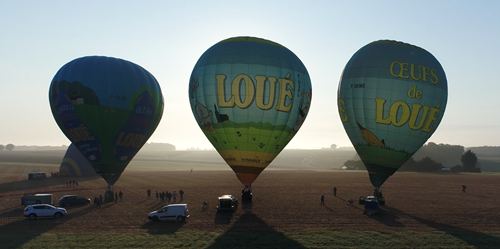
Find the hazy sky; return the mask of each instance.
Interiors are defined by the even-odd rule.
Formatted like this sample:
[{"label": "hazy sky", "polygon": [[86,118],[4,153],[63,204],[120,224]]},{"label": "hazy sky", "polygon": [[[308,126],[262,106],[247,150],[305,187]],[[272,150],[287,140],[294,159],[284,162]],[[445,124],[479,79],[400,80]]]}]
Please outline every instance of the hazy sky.
[{"label": "hazy sky", "polygon": [[61,66],[74,59],[85,56],[98,55],[122,58],[142,66],[154,75],[159,82],[165,98],[165,110],[159,126],[148,142],[164,142],[173,144],[180,150],[194,147],[213,148],[197,125],[191,111],[188,96],[188,82],[193,67],[204,51],[221,40],[236,36],[254,36],[278,42],[293,51],[304,63],[311,77],[313,96],[309,114],[300,131],[286,148],[317,149],[335,144],[339,146],[351,146],[338,115],[336,97],[339,79],[345,64],[356,51],[370,42],[382,39],[398,40],[422,47],[433,54],[440,62],[446,72],[449,90],[448,104],[441,124],[428,142],[458,144],[466,146],[500,145],[500,45],[500,1],[290,1],[247,1],[0,1],[0,144],[29,145],[55,145],[70,144],[55,122],[49,107],[48,91],[51,80]]}]

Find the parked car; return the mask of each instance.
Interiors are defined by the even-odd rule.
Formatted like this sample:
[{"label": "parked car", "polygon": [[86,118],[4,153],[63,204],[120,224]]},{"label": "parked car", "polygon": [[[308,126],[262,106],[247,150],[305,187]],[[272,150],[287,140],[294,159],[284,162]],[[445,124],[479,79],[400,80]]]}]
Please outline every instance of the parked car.
[{"label": "parked car", "polygon": [[67,195],[60,198],[60,199],[58,203],[61,206],[80,205],[86,205],[90,203],[92,201],[88,198],[86,198],[74,195]]},{"label": "parked car", "polygon": [[47,204],[34,204],[36,205],[31,205],[25,208],[24,211],[24,215],[25,217],[29,217],[30,220],[34,220],[38,217],[50,217],[59,218],[67,214],[67,210],[63,208],[55,207],[51,205]]},{"label": "parked car", "polygon": [[226,210],[233,211],[235,210],[238,204],[238,199],[231,195],[222,195],[224,196],[218,197],[218,202],[217,211],[222,211]]},{"label": "parked car", "polygon": [[152,212],[148,215],[148,219],[151,220],[155,221],[170,220],[184,221],[185,219],[190,217],[189,212],[187,205],[188,204],[173,204],[165,206],[164,207],[157,211]]}]

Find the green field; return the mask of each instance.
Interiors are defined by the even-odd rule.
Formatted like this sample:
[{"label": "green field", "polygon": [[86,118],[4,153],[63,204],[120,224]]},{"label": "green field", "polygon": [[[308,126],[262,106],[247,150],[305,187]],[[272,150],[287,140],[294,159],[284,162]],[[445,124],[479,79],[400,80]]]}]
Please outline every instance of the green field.
[{"label": "green field", "polygon": [[252,233],[244,232],[203,232],[176,232],[171,234],[151,233],[135,234],[111,233],[56,233],[32,234],[28,233],[15,236],[9,235],[0,235],[0,242],[3,248],[214,248],[330,248],[433,248],[451,248],[455,249],[466,248],[497,248],[500,241],[500,232],[482,233],[474,233],[458,231],[454,232],[403,232],[381,231],[319,231],[295,232],[256,232]]}]

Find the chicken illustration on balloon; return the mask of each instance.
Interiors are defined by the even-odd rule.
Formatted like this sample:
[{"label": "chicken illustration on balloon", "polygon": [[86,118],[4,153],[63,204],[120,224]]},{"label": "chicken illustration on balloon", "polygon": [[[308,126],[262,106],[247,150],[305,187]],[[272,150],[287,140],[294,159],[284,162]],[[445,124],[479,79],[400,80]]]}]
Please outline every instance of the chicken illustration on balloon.
[{"label": "chicken illustration on balloon", "polygon": [[234,37],[215,44],[202,55],[194,67],[191,77],[189,91],[189,96],[193,114],[200,128],[225,161],[233,170],[240,181],[246,186],[250,186],[258,176],[274,159],[290,141],[300,128],[306,118],[310,106],[312,93],[310,79],[305,67],[295,54],[278,43],[254,37]]},{"label": "chicken illustration on balloon", "polygon": [[371,183],[376,188],[380,188],[384,182],[400,168],[429,138],[436,130],[443,117],[447,101],[448,88],[446,76],[442,67],[435,57],[427,51],[419,47],[401,42],[386,40],[373,42],[363,47],[354,54],[345,66],[339,83],[337,104],[340,118],[346,131],[358,154],[368,170]]}]

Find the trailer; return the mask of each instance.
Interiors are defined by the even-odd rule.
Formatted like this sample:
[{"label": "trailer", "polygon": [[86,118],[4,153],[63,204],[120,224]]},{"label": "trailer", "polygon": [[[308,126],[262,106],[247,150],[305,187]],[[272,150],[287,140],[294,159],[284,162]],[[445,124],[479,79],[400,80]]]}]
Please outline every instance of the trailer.
[{"label": "trailer", "polygon": [[35,204],[47,204],[52,205],[53,203],[53,195],[51,194],[26,194],[28,195],[23,195],[21,199],[21,205],[26,206],[32,205]]},{"label": "trailer", "polygon": [[28,180],[44,179],[46,178],[46,174],[43,172],[38,172],[34,173],[29,173],[28,176]]},{"label": "trailer", "polygon": [[367,196],[364,201],[365,208],[364,210],[364,214],[371,215],[378,214],[380,213],[380,209],[379,200],[377,197],[373,196]]}]

